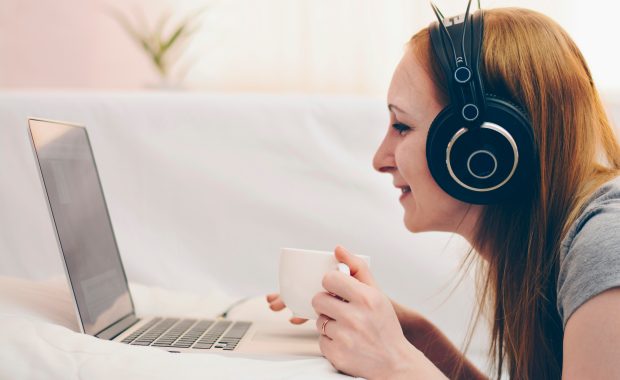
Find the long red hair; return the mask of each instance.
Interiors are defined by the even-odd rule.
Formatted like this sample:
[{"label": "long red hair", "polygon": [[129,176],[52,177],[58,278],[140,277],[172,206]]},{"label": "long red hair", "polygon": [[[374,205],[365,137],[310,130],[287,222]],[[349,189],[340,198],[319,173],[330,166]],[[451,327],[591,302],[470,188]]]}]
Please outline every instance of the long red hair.
[{"label": "long red hair", "polygon": [[[563,327],[556,306],[556,288],[559,266],[559,245],[571,223],[576,219],[589,195],[603,183],[620,174],[620,148],[583,56],[568,34],[556,23],[545,15],[527,9],[506,8],[485,10],[483,50],[481,69],[486,91],[508,99],[523,106],[531,117],[535,142],[540,156],[540,165],[531,176],[535,190],[521,201],[485,206],[479,221],[474,245],[488,259],[480,262],[478,274],[479,314],[489,312],[492,329],[491,353],[499,378],[504,370],[514,379],[561,379],[563,345]],[[415,34],[410,42],[414,54],[433,80],[443,101],[447,99],[446,78],[439,68],[430,43],[428,27]]]}]

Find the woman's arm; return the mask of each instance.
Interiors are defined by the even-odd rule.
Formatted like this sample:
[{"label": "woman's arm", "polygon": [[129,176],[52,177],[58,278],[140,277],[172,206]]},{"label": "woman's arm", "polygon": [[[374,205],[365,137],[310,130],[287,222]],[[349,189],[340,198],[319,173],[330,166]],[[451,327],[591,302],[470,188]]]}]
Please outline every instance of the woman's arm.
[{"label": "woman's arm", "polygon": [[563,363],[562,378],[567,380],[574,379],[620,379],[620,366],[617,361],[620,356],[620,288],[615,288],[606,291],[589,300],[576,310],[566,323],[563,346]]},{"label": "woman's arm", "polygon": [[487,377],[483,374],[470,362],[463,355],[448,339],[438,328],[420,314],[397,303],[392,301],[393,306],[406,338],[413,345],[419,350],[438,368],[448,377],[454,379],[453,375],[459,364],[460,360],[463,360],[463,367],[460,375],[457,379],[487,379]]}]

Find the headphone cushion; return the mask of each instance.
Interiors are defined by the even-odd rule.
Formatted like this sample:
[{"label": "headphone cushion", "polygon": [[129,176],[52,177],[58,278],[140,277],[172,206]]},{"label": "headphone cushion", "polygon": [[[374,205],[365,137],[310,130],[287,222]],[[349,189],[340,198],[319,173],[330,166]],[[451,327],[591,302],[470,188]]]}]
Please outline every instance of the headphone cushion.
[{"label": "headphone cushion", "polygon": [[452,196],[468,203],[481,204],[499,203],[522,191],[527,191],[527,175],[531,174],[536,162],[533,135],[528,116],[518,105],[493,95],[487,95],[485,121],[480,128],[466,130],[461,115],[450,106],[443,109],[436,117],[430,127],[426,147],[427,163],[432,176],[442,189]]},{"label": "headphone cushion", "polygon": [[514,111],[521,114],[522,117],[527,121],[531,120],[530,119],[528,112],[522,107],[518,104],[494,94],[490,93],[485,93],[486,100],[492,99],[509,107],[511,107],[515,109]]}]

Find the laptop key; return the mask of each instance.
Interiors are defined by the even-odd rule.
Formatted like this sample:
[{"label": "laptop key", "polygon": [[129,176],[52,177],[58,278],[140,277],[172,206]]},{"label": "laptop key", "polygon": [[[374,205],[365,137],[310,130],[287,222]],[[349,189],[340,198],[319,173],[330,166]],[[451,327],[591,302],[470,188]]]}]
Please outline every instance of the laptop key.
[{"label": "laptop key", "polygon": [[191,343],[179,344],[181,343],[176,343],[172,345],[172,347],[179,348],[189,348],[191,345]]},{"label": "laptop key", "polygon": [[148,346],[150,345],[150,342],[141,342],[135,341],[131,343],[131,345]]},{"label": "laptop key", "polygon": [[170,343],[154,343],[150,346],[159,347],[172,347],[172,344]]},{"label": "laptop key", "polygon": [[192,346],[193,349],[210,349],[212,348],[212,344],[205,344],[197,343]]}]

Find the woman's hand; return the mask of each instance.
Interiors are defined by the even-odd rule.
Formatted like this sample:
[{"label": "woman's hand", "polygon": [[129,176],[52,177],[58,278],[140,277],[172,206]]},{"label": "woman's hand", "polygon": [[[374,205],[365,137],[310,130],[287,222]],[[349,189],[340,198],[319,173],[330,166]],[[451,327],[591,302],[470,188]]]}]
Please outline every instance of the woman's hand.
[{"label": "woman's hand", "polygon": [[[408,342],[404,335],[392,303],[387,297],[378,290],[365,262],[349,253],[342,247],[336,247],[336,259],[350,266],[352,277],[337,271],[333,271],[326,274],[323,280],[323,286],[326,291],[315,296],[312,302],[314,309],[320,316],[316,323],[317,330],[321,333],[319,344],[323,354],[336,368],[350,375],[364,377],[368,379],[409,377],[413,376],[428,379],[445,377],[424,355]],[[347,300],[342,301],[334,296]]]},{"label": "woman's hand", "polygon": [[[282,300],[279,294],[274,293],[266,296],[267,301],[271,310],[276,311],[280,311],[286,308],[286,306]],[[307,319],[296,317],[294,317],[288,320],[294,324],[302,324],[308,321]]]},{"label": "woman's hand", "polygon": [[[355,256],[349,254],[341,247],[336,247],[335,254],[337,260],[348,265],[350,269],[351,275],[361,282],[373,287],[376,287],[376,283],[365,261]],[[286,306],[278,293],[267,294],[266,299],[269,304],[270,309],[277,312],[286,308]],[[307,319],[294,317],[289,320],[292,324],[302,324],[308,321]],[[398,304],[394,303],[394,308],[401,308]]]}]

